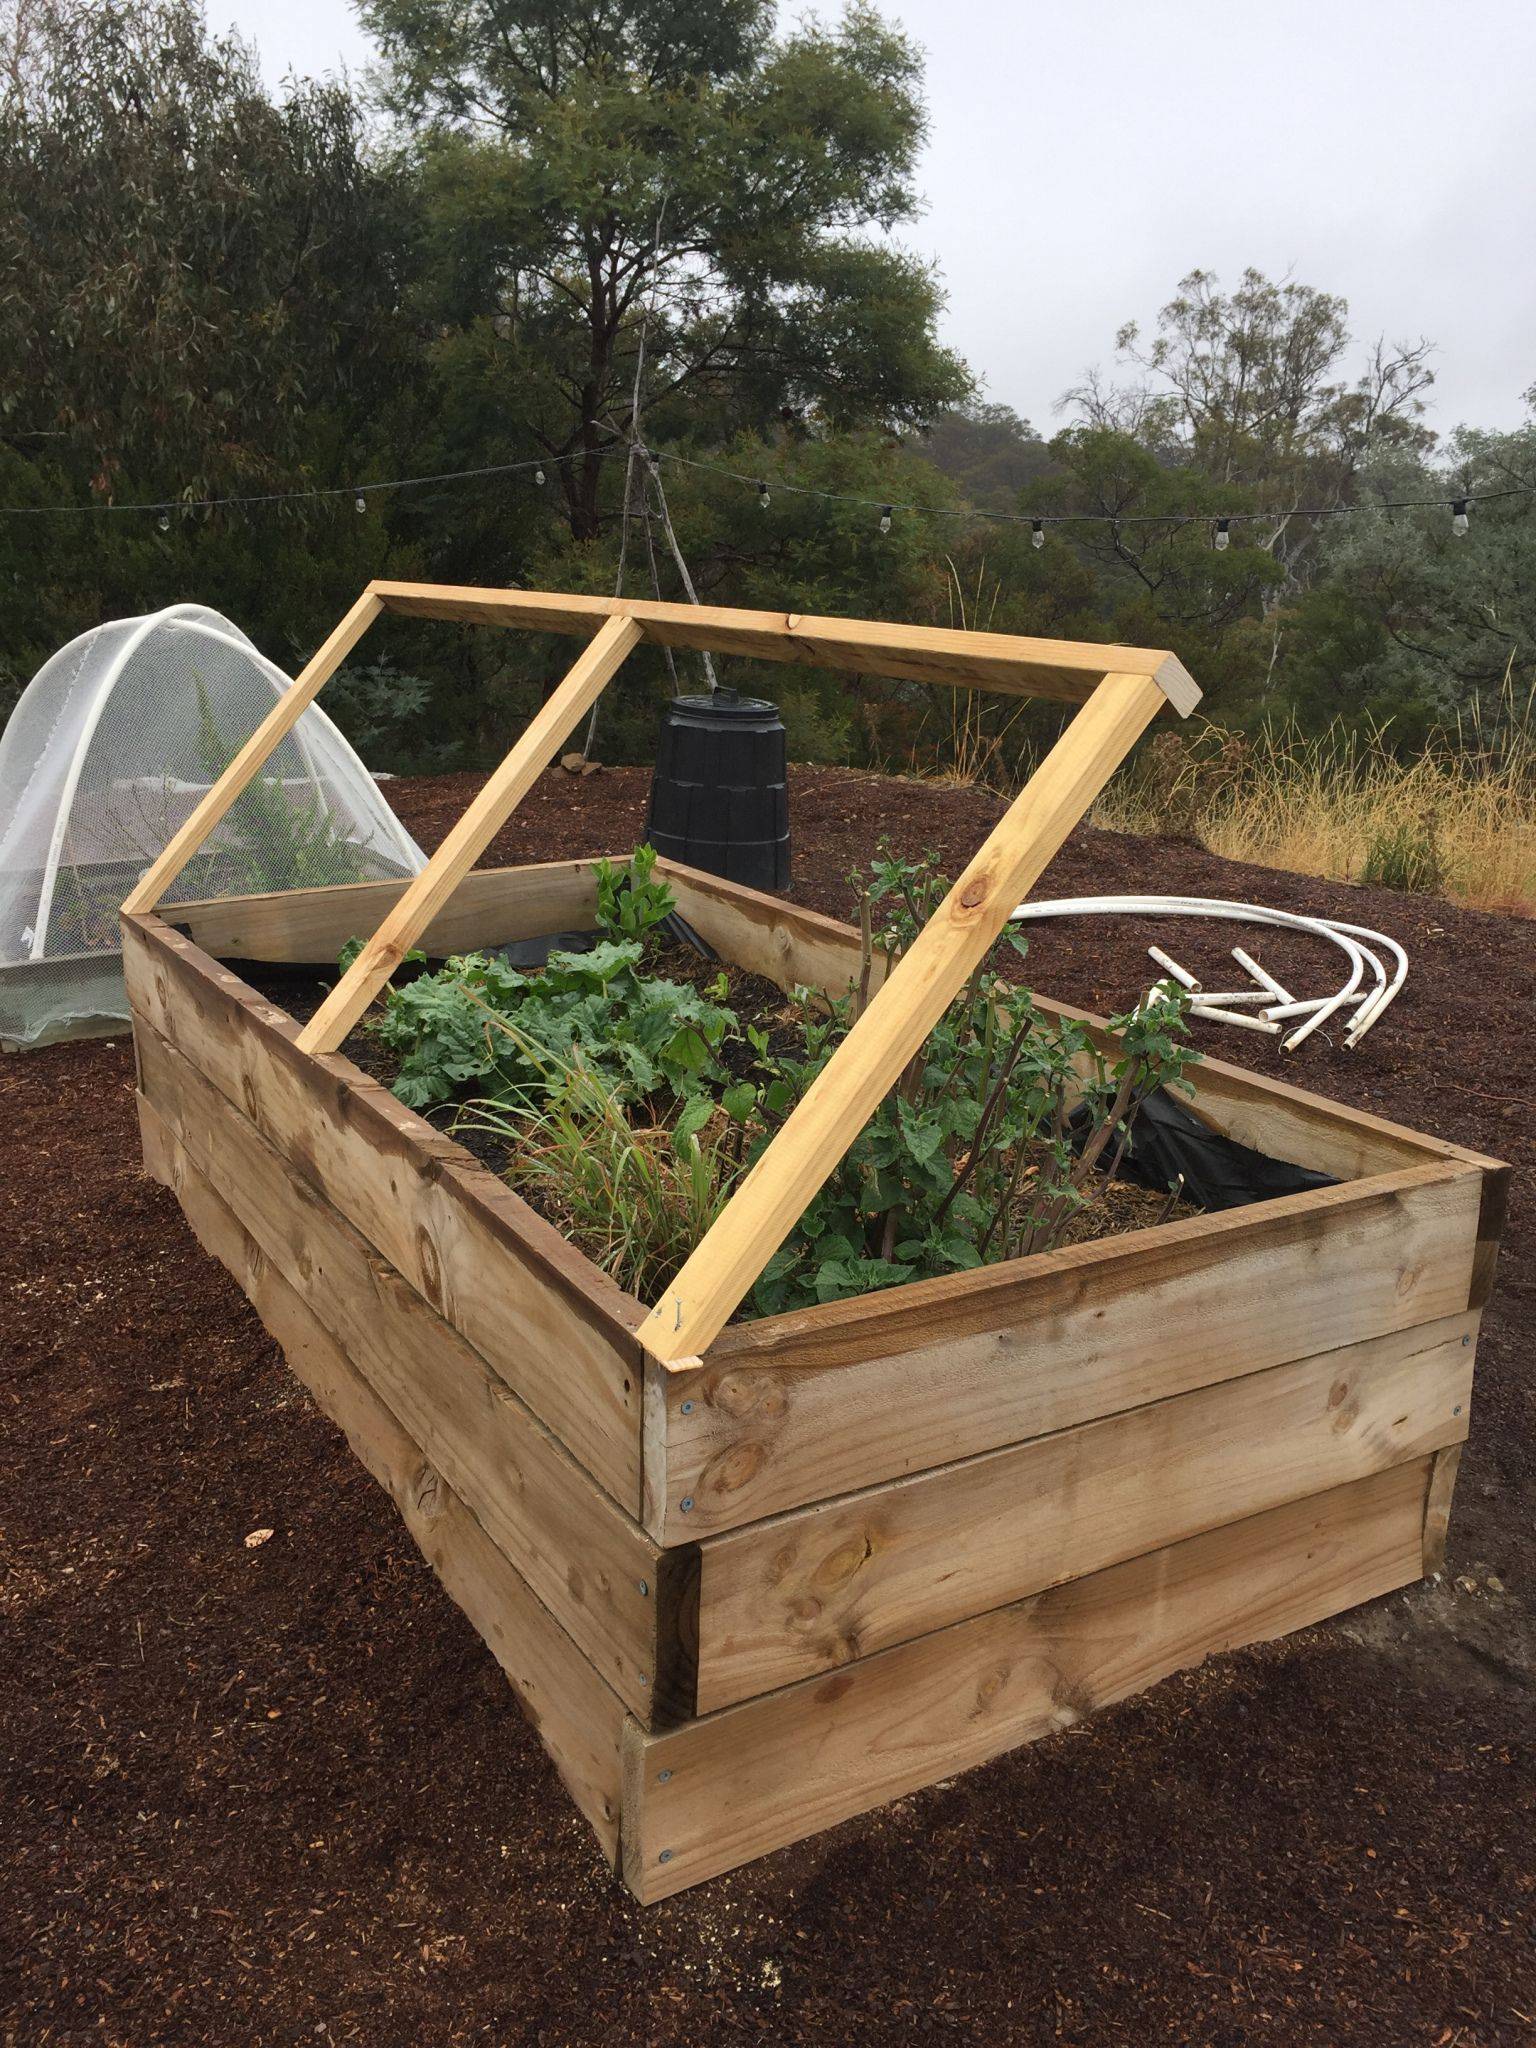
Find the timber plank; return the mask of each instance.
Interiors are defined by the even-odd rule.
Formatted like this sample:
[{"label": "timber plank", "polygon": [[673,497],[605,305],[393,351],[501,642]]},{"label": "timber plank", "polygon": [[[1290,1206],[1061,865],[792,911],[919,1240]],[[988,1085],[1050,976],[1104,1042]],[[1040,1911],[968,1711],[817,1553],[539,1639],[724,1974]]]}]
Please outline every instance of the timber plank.
[{"label": "timber plank", "polygon": [[1440,1450],[1431,1461],[1425,1505],[1423,1546],[1423,1572],[1425,1576],[1436,1576],[1444,1570],[1451,1507],[1462,1454],[1461,1443]]},{"label": "timber plank", "polygon": [[1180,716],[1188,716],[1201,693],[1178,659],[1169,652],[907,624],[585,595],[375,580],[369,590],[388,610],[402,615],[523,628],[589,637],[609,618],[632,618],[650,643],[1012,694],[1034,694],[1080,704],[1107,671],[1151,676]]},{"label": "timber plank", "polygon": [[1131,1234],[733,1327],[697,1363],[647,1369],[651,1445],[657,1446],[647,1523],[661,1542],[695,1540],[769,1515],[1225,1380],[1464,1312],[1470,1302],[1483,1176],[1474,1167],[1433,1162],[1399,1172]]},{"label": "timber plank", "polygon": [[641,1355],[632,1333],[645,1311],[464,1151],[340,1056],[308,1057],[298,1050],[294,1022],[157,920],[123,920],[124,964],[133,1010],[190,1060],[308,1182],[470,1343],[624,1508],[639,1513]]},{"label": "timber plank", "polygon": [[691,1567],[685,1554],[670,1561],[582,1470],[474,1351],[298,1176],[246,1118],[142,1019],[136,1025],[142,1090],[202,1175],[328,1332],[631,1711],[648,1720],[657,1705],[691,1695],[692,1679],[657,1616],[675,1617],[675,1603],[663,1597],[663,1579]]},{"label": "timber plank", "polygon": [[713,1538],[702,1545],[697,1710],[706,1713],[1176,1542],[1457,1444],[1468,1434],[1477,1314],[1472,1312],[1191,1392]]},{"label": "timber plank", "polygon": [[319,1407],[343,1432],[353,1453],[390,1496],[428,1564],[502,1667],[575,1804],[591,1824],[611,1864],[617,1857],[623,1704],[542,1604],[300,1297],[195,1168],[148,1099],[138,1096],[147,1168],[175,1192],[198,1243],[229,1270]]},{"label": "timber plank", "polygon": [[[850,992],[861,971],[860,935],[849,926],[764,893],[727,883],[716,888],[717,878],[663,857],[657,861],[657,871],[672,889],[680,914],[724,958],[791,991],[799,984],[838,998]],[[872,960],[871,993],[885,981],[886,956],[880,952]]]},{"label": "timber plank", "polygon": [[450,831],[362,947],[300,1033],[298,1043],[306,1053],[335,1052],[434,917],[445,907],[466,875],[642,637],[639,628],[627,618],[611,617],[603,624]]},{"label": "timber plank", "polygon": [[632,1722],[625,1726],[622,1855],[625,1878],[642,1902],[653,1901],[1081,1719],[1083,1715],[1220,1651],[1274,1638],[1418,1579],[1428,1461],[1417,1461],[1207,1533],[863,1659],[856,1664],[651,1736]]},{"label": "timber plank", "polygon": [[[1386,1172],[1437,1158],[1477,1165],[1490,1175],[1505,1171],[1500,1161],[1204,1053],[1186,1077],[1196,1090],[1192,1107],[1213,1128],[1277,1157],[1346,1179]],[[831,995],[844,995],[860,971],[860,936],[852,926],[718,877],[664,859],[657,864],[667,875],[684,915],[723,955],[790,989],[797,982]],[[1106,1051],[1117,1043],[1106,1019],[1036,993],[1036,1004],[1048,1017],[1079,1022]],[[878,951],[872,963],[871,988],[879,988],[885,979],[886,959]]]},{"label": "timber plank", "polygon": [[[376,927],[405,892],[406,880],[389,880],[175,903],[164,906],[164,921],[185,931],[199,949],[217,958],[317,964],[334,968],[343,946]],[[448,903],[431,919],[417,943],[433,959],[556,932],[594,928],[596,891],[591,861],[580,860],[501,869],[477,869],[466,876]]]}]

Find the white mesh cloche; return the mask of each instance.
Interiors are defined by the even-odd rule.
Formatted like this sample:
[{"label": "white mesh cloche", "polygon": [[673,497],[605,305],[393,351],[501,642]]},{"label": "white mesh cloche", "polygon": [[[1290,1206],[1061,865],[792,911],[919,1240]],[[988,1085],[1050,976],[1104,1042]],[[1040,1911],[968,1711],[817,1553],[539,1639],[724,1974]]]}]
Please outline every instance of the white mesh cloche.
[{"label": "white mesh cloche", "polygon": [[[20,1046],[88,1032],[129,1016],[121,975],[117,906],[291,682],[231,623],[209,608],[185,604],[94,628],[55,654],[29,684],[0,737],[0,1039]],[[312,704],[167,893],[167,903],[413,875],[425,862],[358,756],[323,710]]]}]

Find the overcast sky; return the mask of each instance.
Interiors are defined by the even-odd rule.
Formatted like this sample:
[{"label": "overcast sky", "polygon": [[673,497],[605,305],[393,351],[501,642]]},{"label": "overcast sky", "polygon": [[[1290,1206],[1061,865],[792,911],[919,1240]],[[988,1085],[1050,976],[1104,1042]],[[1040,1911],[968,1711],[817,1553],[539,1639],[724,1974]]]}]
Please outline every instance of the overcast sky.
[{"label": "overcast sky", "polygon": [[[1507,429],[1522,419],[1521,393],[1536,382],[1536,7],[1531,0],[1292,0],[1278,7],[1213,0],[884,0],[926,50],[931,135],[919,177],[928,209],[901,239],[939,265],[949,296],[944,330],[995,397],[1051,431],[1058,397],[1090,364],[1112,365],[1114,331],[1129,317],[1149,328],[1181,276],[1197,265],[1233,284],[1247,264],[1346,296],[1359,352],[1378,334],[1437,343],[1431,423],[1444,434],[1462,422]],[[348,0],[205,0],[211,25],[234,24],[257,42],[267,77],[366,65],[370,53]]]}]

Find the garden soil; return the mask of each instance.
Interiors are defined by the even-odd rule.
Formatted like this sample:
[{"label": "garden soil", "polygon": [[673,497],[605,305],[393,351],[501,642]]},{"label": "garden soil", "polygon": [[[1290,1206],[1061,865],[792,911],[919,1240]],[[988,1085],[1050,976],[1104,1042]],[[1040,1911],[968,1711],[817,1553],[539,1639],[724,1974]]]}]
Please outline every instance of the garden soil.
[{"label": "garden soil", "polygon": [[[1265,1649],[1215,1659],[1067,1732],[654,1907],[639,1909],[605,1869],[493,1661],[421,1561],[389,1505],[295,1382],[234,1283],[194,1245],[172,1197],[139,1175],[128,1041],[61,1046],[0,1062],[0,1296],[4,1302],[0,1837],[0,2041],[7,2047],[525,2044],[1072,2043],[1486,2048],[1536,2039],[1536,1434],[1533,1416],[1536,924],[1226,863],[1192,847],[1079,830],[1041,882],[1042,895],[1141,889],[1258,897],[1389,929],[1414,961],[1407,992],[1356,1053],[1314,1040],[1288,1061],[1254,1036],[1197,1026],[1204,1048],[1512,1161],[1517,1172],[1499,1285],[1485,1322],[1472,1436],[1457,1495],[1447,1576]],[[797,901],[843,912],[846,874],[883,832],[959,867],[1001,808],[985,794],[828,769],[792,777]],[[1149,938],[1217,981],[1232,933],[1124,919],[1049,925],[1032,937],[1032,978],[1043,992],[1102,1011],[1127,1006],[1146,982]],[[642,829],[645,775],[553,772],[492,849],[492,862],[627,850]],[[406,826],[430,846],[462,811],[474,777],[391,785]],[[1331,985],[1333,950],[1277,934],[1260,955],[1289,985]]]}]

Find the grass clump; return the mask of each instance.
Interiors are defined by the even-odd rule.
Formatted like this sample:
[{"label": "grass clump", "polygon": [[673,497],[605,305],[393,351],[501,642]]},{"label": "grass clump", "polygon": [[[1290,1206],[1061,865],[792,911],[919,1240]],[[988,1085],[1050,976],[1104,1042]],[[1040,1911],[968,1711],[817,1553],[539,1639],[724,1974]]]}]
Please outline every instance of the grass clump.
[{"label": "grass clump", "polygon": [[1193,838],[1218,855],[1296,872],[1444,895],[1477,908],[1530,912],[1536,908],[1536,704],[1506,688],[1497,712],[1446,728],[1409,759],[1399,754],[1388,726],[1361,731],[1338,724],[1310,737],[1294,724],[1267,725],[1251,737],[1205,722],[1185,736],[1166,733],[1150,741],[1097,802],[1092,821],[1113,830]]}]

